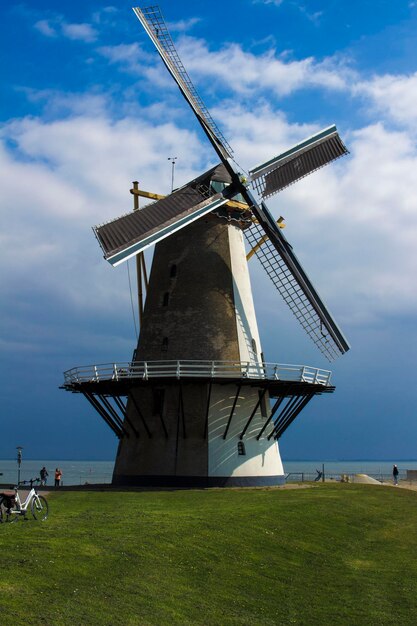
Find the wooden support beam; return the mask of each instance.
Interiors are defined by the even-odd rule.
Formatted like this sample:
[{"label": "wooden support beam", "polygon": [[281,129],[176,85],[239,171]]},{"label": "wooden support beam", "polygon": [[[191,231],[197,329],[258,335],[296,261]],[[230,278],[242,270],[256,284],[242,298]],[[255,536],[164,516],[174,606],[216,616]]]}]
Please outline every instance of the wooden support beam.
[{"label": "wooden support beam", "polygon": [[97,395],[97,397],[100,401],[102,405],[107,411],[109,415],[113,417],[113,418],[116,423],[127,437],[129,437],[129,434],[124,425],[123,421],[112,406],[107,398],[103,395]]},{"label": "wooden support beam", "polygon": [[130,427],[136,436],[137,437],[139,437],[139,433],[131,421],[127,414],[126,407],[118,396],[114,396],[113,399],[119,408],[126,422]]},{"label": "wooden support beam", "polygon": [[303,400],[290,415],[286,417],[285,422],[281,423],[278,429],[275,434],[274,439],[278,440],[285,431],[291,424],[298,415],[301,412],[314,396],[314,394],[310,394],[303,399]]},{"label": "wooden support beam", "polygon": [[111,418],[108,414],[96,399],[92,393],[84,392],[82,393],[90,403],[113,431],[119,439],[123,436],[123,432]]},{"label": "wooden support beam", "polygon": [[280,405],[284,399],[284,396],[280,396],[276,401],[272,409],[269,417],[262,428],[259,434],[257,435],[256,439],[259,441],[260,438],[267,427],[273,418]]},{"label": "wooden support beam", "polygon": [[289,398],[286,405],[280,414],[275,422],[274,427],[270,434],[267,436],[269,441],[276,433],[279,427],[279,423],[285,419],[293,411],[295,406],[300,399],[300,397],[302,402],[303,396],[294,396]]},{"label": "wooden support beam", "polygon": [[[143,251],[136,255],[136,265],[137,283],[138,299],[139,327],[141,327],[142,323],[144,307],[144,301],[148,287],[148,280],[145,260]],[[133,195],[134,207],[134,211],[139,210],[139,196],[155,199],[161,199],[165,197],[157,194],[152,194],[139,189],[138,186],[139,185],[138,181],[133,181],[133,187],[130,191]],[[143,287],[143,282],[145,287],[145,294]]]},{"label": "wooden support beam", "polygon": [[241,209],[239,210],[245,211],[249,208],[247,203],[234,200],[230,200],[224,205],[227,207]]},{"label": "wooden support beam", "polygon": [[138,190],[137,184],[139,183],[135,182],[133,183],[134,187],[130,190],[130,192],[133,196],[134,194],[134,198],[137,198],[138,196],[150,199],[156,200],[160,200],[165,198],[167,196],[163,195],[154,193],[139,189]]}]

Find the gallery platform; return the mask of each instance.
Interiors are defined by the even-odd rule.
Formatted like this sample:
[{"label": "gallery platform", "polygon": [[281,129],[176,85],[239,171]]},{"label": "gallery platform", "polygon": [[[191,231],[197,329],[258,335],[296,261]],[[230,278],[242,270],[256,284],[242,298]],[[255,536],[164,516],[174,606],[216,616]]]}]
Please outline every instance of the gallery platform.
[{"label": "gallery platform", "polygon": [[[76,367],[64,372],[64,383],[61,388],[71,392],[83,394],[117,436],[121,438],[129,435],[131,430],[138,436],[137,430],[129,421],[126,409],[126,397],[132,397],[132,391],[140,394],[141,389],[163,385],[164,387],[174,385],[182,389],[190,385],[207,383],[207,417],[209,413],[212,387],[220,385],[233,385],[236,389],[224,435],[226,437],[239,395],[244,388],[254,387],[260,390],[259,402],[262,402],[262,394],[269,393],[269,398],[275,400],[268,417],[257,435],[257,439],[263,437],[278,439],[313,397],[325,393],[331,393],[336,389],[331,384],[331,371],[303,365],[215,361],[151,361],[101,364]],[[240,435],[243,440],[259,404],[248,417],[247,422]],[[152,433],[144,417],[141,422],[148,436],[152,438]],[[137,412],[141,415],[140,406]]]}]

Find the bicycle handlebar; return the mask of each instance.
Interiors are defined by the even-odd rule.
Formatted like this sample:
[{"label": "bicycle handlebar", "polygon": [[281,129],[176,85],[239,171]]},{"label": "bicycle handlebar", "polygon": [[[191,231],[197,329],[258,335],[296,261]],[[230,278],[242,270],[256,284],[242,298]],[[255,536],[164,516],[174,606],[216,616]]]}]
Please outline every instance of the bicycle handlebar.
[{"label": "bicycle handlebar", "polygon": [[29,484],[32,485],[33,483],[40,482],[41,480],[38,476],[37,478],[33,478],[28,480],[20,481],[18,484],[18,486]]}]

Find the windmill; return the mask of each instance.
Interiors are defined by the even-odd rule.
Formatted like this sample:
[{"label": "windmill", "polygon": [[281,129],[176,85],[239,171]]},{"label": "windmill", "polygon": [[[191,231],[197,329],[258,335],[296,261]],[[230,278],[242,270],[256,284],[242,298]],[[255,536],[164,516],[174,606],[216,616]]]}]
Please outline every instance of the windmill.
[{"label": "windmill", "polygon": [[[333,125],[244,174],[235,163],[232,151],[196,91],[178,55],[159,8],[155,6],[134,11],[191,108],[219,158],[219,164],[167,196],[133,212],[93,228],[106,260],[115,266],[155,245],[139,340],[131,362],[79,367],[66,371],[64,389],[83,394],[120,439],[113,478],[114,484],[169,485],[266,485],[283,483],[284,475],[277,441],[314,396],[334,391],[328,370],[304,366],[281,365],[265,362],[258,331],[246,258],[256,255],[274,285],[307,334],[330,361],[349,350],[348,343],[311,282],[277,223],[265,205],[265,199],[348,152]],[[247,255],[245,239],[251,250]],[[136,183],[132,192],[139,193]]]}]

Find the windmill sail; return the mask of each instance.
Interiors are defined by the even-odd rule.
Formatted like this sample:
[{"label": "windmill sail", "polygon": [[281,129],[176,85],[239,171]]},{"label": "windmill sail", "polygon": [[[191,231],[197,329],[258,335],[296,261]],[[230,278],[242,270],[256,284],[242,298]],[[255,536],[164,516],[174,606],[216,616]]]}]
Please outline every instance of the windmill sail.
[{"label": "windmill sail", "polygon": [[[247,241],[252,248],[256,247],[256,255],[278,291],[305,331],[328,360],[332,361],[339,356],[349,350],[350,346],[321,298],[314,287],[285,237],[275,223],[273,218],[263,203],[263,211],[270,223],[262,225],[255,221],[249,229],[244,231]],[[255,246],[267,231],[268,239],[260,246]]]},{"label": "windmill sail", "polygon": [[150,204],[140,210],[129,213],[102,225],[93,228],[104,254],[105,259],[115,266],[135,255],[187,225],[226,203],[229,199],[221,193],[213,194],[208,186],[200,183],[207,181],[210,175],[216,168],[212,170],[161,200]]},{"label": "windmill sail", "polygon": [[271,196],[297,181],[334,160],[348,153],[348,151],[339,136],[335,125],[333,125],[265,163],[249,171],[251,181],[262,198],[266,198]]},{"label": "windmill sail", "polygon": [[136,6],[133,10],[157,49],[168,70],[178,85],[183,95],[192,108],[204,130],[207,134],[221,157],[226,159],[231,157],[233,152],[230,146],[216,125],[207,108],[199,96],[189,76],[184,67],[175,47],[158,5],[141,9]]}]

